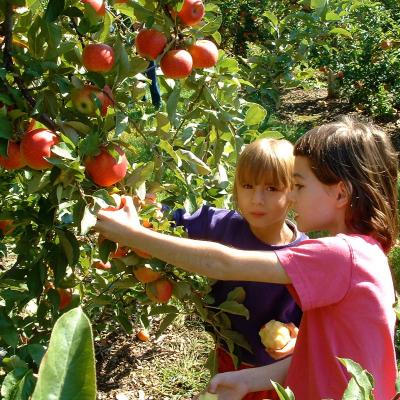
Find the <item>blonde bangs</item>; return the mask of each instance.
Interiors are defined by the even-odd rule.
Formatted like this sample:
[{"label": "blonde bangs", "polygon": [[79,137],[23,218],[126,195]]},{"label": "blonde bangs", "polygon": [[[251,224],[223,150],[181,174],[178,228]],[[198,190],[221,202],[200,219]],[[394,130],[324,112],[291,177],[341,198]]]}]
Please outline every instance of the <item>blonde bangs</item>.
[{"label": "blonde bangs", "polygon": [[236,171],[235,184],[238,183],[242,184],[246,183],[256,185],[266,183],[277,187],[281,189],[291,189],[292,185],[293,169],[294,160],[293,151],[293,145],[289,142],[285,140],[267,139],[258,139],[245,147],[238,160]]}]

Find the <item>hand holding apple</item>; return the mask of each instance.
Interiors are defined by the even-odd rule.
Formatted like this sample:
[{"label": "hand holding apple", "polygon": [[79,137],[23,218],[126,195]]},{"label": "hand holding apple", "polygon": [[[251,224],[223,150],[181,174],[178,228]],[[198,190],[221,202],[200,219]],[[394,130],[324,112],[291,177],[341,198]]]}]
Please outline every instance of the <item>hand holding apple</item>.
[{"label": "hand holding apple", "polygon": [[261,328],[259,332],[262,342],[265,347],[267,352],[273,359],[278,360],[288,356],[293,353],[299,329],[292,323],[288,323],[286,324],[275,320],[271,320]]},{"label": "hand holding apple", "polygon": [[115,211],[110,211],[100,210],[97,215],[97,222],[95,226],[96,230],[108,239],[115,242],[129,247],[133,247],[131,242],[132,235],[146,229],[141,226],[139,217],[135,208],[132,197],[128,196],[121,196],[121,208]]}]

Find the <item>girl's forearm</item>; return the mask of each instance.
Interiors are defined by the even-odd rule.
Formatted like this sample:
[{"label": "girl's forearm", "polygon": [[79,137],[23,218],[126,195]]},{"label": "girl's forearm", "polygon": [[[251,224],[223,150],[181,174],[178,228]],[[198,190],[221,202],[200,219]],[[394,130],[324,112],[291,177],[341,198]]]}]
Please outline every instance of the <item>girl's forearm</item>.
[{"label": "girl's forearm", "polygon": [[176,237],[158,233],[144,228],[134,228],[126,244],[148,252],[155,257],[188,271],[219,280],[237,280],[280,283],[290,283],[290,280],[280,264],[278,259],[274,252],[248,251],[243,251],[221,245],[217,243]]},{"label": "girl's forearm", "polygon": [[263,367],[252,368],[240,371],[241,372],[243,371],[243,379],[250,392],[254,392],[273,389],[271,381],[273,381],[283,385],[287,375],[291,360],[291,356],[285,359]]},{"label": "girl's forearm", "polygon": [[215,375],[210,382],[208,390],[212,393],[225,393],[228,387],[231,392],[240,391],[244,393],[250,393],[273,389],[271,381],[284,385],[287,374],[291,361],[291,356],[285,359],[266,366],[246,369],[237,371],[222,373]]}]

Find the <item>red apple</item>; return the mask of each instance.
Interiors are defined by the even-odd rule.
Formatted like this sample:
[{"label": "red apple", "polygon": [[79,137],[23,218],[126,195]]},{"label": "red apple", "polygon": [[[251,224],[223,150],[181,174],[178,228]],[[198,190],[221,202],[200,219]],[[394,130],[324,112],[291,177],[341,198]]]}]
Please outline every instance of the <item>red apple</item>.
[{"label": "red apple", "polygon": [[39,170],[51,168],[52,166],[45,158],[51,157],[51,147],[59,143],[59,137],[47,129],[40,128],[28,132],[23,136],[20,147],[22,156],[29,167]]},{"label": "red apple", "polygon": [[107,148],[101,147],[99,155],[88,157],[85,162],[86,170],[93,182],[100,186],[107,187],[112,185],[122,180],[126,174],[128,163],[125,154],[119,146],[115,146],[114,149],[119,155],[118,159],[116,159],[112,156]]},{"label": "red apple", "polygon": [[156,281],[147,283],[145,291],[148,297],[153,301],[157,303],[167,303],[171,297],[173,290],[173,285],[167,278],[163,278]]},{"label": "red apple", "polygon": [[79,112],[86,115],[90,115],[94,114],[97,108],[96,104],[93,99],[93,95],[97,97],[101,105],[101,115],[104,116],[107,114],[108,107],[114,104],[112,91],[108,85],[105,86],[103,90],[101,90],[96,87],[92,85],[86,85],[83,87],[78,89],[74,89],[72,93],[71,99],[74,106]]},{"label": "red apple", "polygon": [[103,16],[105,15],[105,1],[101,0],[82,0],[82,2],[91,6],[98,15]]},{"label": "red apple", "polygon": [[82,53],[82,59],[84,67],[89,71],[94,72],[109,72],[113,68],[115,61],[115,56],[113,48],[109,45],[97,43],[93,43],[85,46]]},{"label": "red apple", "polygon": [[8,219],[4,220],[0,220],[0,234],[2,235],[6,235],[11,233],[15,228],[13,225],[13,221],[11,220]]},{"label": "red apple", "polygon": [[165,35],[161,32],[154,29],[141,29],[135,39],[136,51],[140,56],[150,60],[154,60],[161,54],[167,43],[167,39]]},{"label": "red apple", "polygon": [[191,46],[190,46],[188,50],[192,57],[193,61],[193,68],[207,68],[215,66],[217,62],[218,58],[218,49],[216,45],[212,41],[206,40],[198,40]]},{"label": "red apple", "polygon": [[24,167],[26,163],[21,153],[20,147],[20,143],[9,141],[7,149],[7,157],[0,156],[0,166],[7,170],[15,170]]},{"label": "red apple", "polygon": [[181,49],[173,50],[167,52],[161,60],[160,66],[165,76],[169,78],[176,79],[181,79],[185,78],[190,75],[193,66],[193,62],[192,57],[188,51]]},{"label": "red apple", "polygon": [[205,8],[203,2],[200,0],[185,0],[181,9],[178,13],[178,17],[179,17],[183,24],[190,26],[197,25],[203,18],[205,14]]}]

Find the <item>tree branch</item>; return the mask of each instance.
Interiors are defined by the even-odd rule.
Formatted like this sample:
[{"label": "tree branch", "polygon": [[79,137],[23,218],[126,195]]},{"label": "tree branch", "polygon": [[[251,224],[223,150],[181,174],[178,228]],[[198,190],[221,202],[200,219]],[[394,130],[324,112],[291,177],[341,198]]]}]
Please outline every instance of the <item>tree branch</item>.
[{"label": "tree branch", "polygon": [[[5,40],[4,41],[3,60],[6,70],[12,74],[15,82],[24,97],[28,103],[31,109],[34,109],[36,102],[34,98],[31,95],[22,78],[15,70],[12,57],[13,25],[13,8],[11,0],[6,0],[5,11],[5,16],[3,24],[3,28]],[[56,130],[57,126],[55,122],[46,114],[42,113],[35,117],[36,121],[37,120],[52,130]]]}]

